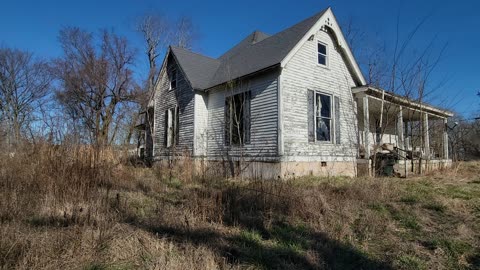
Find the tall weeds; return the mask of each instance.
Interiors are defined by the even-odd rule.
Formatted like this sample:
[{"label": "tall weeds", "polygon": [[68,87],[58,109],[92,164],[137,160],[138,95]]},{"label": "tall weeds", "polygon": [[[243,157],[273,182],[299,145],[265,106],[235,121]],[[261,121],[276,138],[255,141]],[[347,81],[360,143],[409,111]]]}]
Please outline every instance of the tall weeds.
[{"label": "tall weeds", "polygon": [[[61,145],[38,144],[25,145],[13,153],[0,152],[0,269],[106,269],[111,268],[144,269],[226,269],[255,267],[266,268],[341,268],[343,262],[349,267],[388,269],[393,255],[385,255],[388,250],[398,250],[398,264],[409,260],[411,243],[401,241],[398,235],[412,232],[411,237],[429,238],[431,234],[422,228],[433,223],[442,230],[448,227],[436,222],[445,218],[463,217],[468,221],[471,211],[478,211],[477,189],[479,165],[471,168],[466,164],[454,171],[417,179],[399,180],[392,179],[304,178],[287,181],[228,180],[194,175],[195,165],[191,158],[185,157],[179,161],[157,164],[152,168],[137,168],[127,165],[122,150],[104,149],[100,152],[85,146]],[[442,254],[423,249],[421,254],[435,257],[440,262],[446,261]],[[475,227],[467,221],[460,231],[465,235],[471,235]],[[464,188],[455,188],[447,178],[463,180]],[[448,260],[469,256],[473,249],[466,249]],[[463,237],[465,243],[472,243],[471,238]],[[438,193],[430,193],[435,187]]]},{"label": "tall weeds", "polygon": [[94,160],[94,152],[91,148],[76,146],[50,146],[46,144],[39,144],[35,145],[26,145],[20,150],[8,155],[4,154],[0,159],[0,207],[0,216],[1,220],[41,222],[77,222],[85,216],[88,220],[81,220],[91,222],[101,206],[102,196],[101,191],[98,187],[110,183],[113,177],[111,162],[104,159],[105,151],[101,155],[101,160]]}]

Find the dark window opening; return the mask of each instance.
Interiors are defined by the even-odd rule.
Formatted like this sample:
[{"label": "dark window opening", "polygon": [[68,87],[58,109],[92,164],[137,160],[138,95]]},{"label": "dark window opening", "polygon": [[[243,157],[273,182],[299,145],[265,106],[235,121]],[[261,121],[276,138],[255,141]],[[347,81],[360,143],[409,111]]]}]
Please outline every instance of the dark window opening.
[{"label": "dark window opening", "polygon": [[225,107],[225,145],[242,145],[250,142],[250,92],[246,92],[226,98]]},{"label": "dark window opening", "polygon": [[172,67],[169,72],[170,81],[170,85],[169,89],[172,90],[177,88],[177,71],[175,67]]},{"label": "dark window opening", "polygon": [[152,133],[154,126],[154,109],[155,108],[151,107],[147,109],[144,122],[145,121],[146,121],[145,126],[145,156],[148,157],[152,157],[153,155],[153,138]]},{"label": "dark window opening", "polygon": [[316,141],[331,141],[332,113],[332,107],[331,96],[319,93],[317,93],[315,101],[316,111],[315,116],[316,122],[315,120],[316,128]]},{"label": "dark window opening", "polygon": [[178,144],[179,140],[179,128],[180,124],[179,117],[179,108],[177,105],[176,107],[169,109],[168,108],[165,112],[165,136],[164,145],[168,148]]}]

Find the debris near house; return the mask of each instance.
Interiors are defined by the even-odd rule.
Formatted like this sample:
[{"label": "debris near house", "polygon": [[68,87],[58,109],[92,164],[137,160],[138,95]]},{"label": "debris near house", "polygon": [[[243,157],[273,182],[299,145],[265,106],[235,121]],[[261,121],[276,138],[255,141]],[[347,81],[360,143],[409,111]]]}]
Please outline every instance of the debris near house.
[{"label": "debris near house", "polygon": [[376,158],[375,162],[376,166],[376,176],[394,176],[395,174],[394,166],[398,163],[399,157],[398,152],[396,148],[393,144],[385,143],[377,148],[375,158]]}]

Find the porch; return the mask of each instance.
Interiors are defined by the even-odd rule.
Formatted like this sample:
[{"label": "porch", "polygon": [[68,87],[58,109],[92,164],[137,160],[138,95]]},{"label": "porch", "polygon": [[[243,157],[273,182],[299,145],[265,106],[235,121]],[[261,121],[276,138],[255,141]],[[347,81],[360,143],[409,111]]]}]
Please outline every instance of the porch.
[{"label": "porch", "polygon": [[419,102],[413,101],[377,88],[364,86],[352,88],[357,109],[358,131],[358,171],[360,175],[365,174],[372,175],[372,168],[376,166],[375,175],[385,173],[382,168],[389,166],[393,168],[393,175],[406,176],[410,173],[420,173],[450,165],[447,126],[447,118],[453,116],[453,113]]}]

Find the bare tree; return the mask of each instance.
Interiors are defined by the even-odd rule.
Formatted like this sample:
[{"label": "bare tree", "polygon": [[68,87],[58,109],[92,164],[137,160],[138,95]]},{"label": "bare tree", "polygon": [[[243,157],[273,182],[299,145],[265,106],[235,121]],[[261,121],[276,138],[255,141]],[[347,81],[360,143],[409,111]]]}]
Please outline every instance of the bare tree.
[{"label": "bare tree", "polygon": [[173,30],[172,44],[182,48],[189,49],[191,49],[193,41],[194,41],[196,34],[192,20],[188,17],[181,17],[177,22],[172,30]]},{"label": "bare tree", "polygon": [[157,14],[146,14],[137,21],[136,30],[141,34],[145,44],[146,53],[149,65],[149,72],[146,84],[146,89],[151,93],[159,74],[157,66],[158,57],[165,51],[168,45],[172,45],[187,49],[190,49],[195,35],[192,20],[188,17],[182,17],[175,23],[171,23],[167,18]]},{"label": "bare tree", "polygon": [[[480,159],[480,117],[477,113],[477,116],[470,119],[466,119],[460,116],[457,116],[451,119],[452,124],[448,125],[447,127],[449,135],[449,139],[451,150],[453,160],[457,161],[459,160]],[[480,92],[476,94],[480,98]]]},{"label": "bare tree", "polygon": [[74,122],[80,123],[89,133],[91,142],[98,146],[110,145],[115,141],[118,128],[117,120],[121,119],[121,110],[137,100],[139,92],[134,81],[132,68],[134,57],[134,52],[130,47],[126,39],[106,30],[100,32],[98,47],[94,35],[78,28],[66,28],[60,31],[60,40],[64,53],[63,57],[55,61],[55,74],[61,83],[61,87],[56,92],[57,99]]},{"label": "bare tree", "polygon": [[451,150],[452,159],[455,161],[463,160],[476,159],[480,158],[480,119],[466,119],[462,117],[454,117],[452,120],[453,124],[449,124],[448,128],[449,138],[449,142]]},{"label": "bare tree", "polygon": [[47,70],[47,66],[45,62],[34,59],[31,53],[15,49],[4,48],[0,48],[0,122],[6,126],[7,130],[7,137],[10,144],[17,144],[22,137],[22,132],[29,130],[29,126],[35,119],[35,112],[42,104],[48,94],[51,80]]},{"label": "bare tree", "polygon": [[143,123],[145,124],[145,130],[140,130],[138,136],[145,137],[146,145],[154,145],[152,140],[154,113],[152,105],[155,94],[155,86],[159,78],[160,74],[158,67],[158,57],[165,52],[168,45],[175,45],[180,47],[189,49],[191,45],[194,31],[192,22],[190,18],[184,17],[180,18],[177,23],[171,23],[171,21],[159,14],[146,14],[137,21],[136,29],[141,35],[145,44],[145,53],[147,57],[149,65],[149,70],[147,78],[144,84],[143,92],[140,103],[144,114],[140,116],[137,114],[131,116],[130,135],[133,133],[135,124],[139,118],[144,117]]},{"label": "bare tree", "polygon": [[[445,84],[445,80],[434,83],[431,78],[446,48],[446,44],[440,46],[434,37],[426,46],[419,47],[414,44],[429,16],[424,17],[402,37],[400,14],[396,21],[396,29],[392,29],[396,35],[393,45],[388,47],[383,41],[378,41],[376,36],[367,36],[360,30],[354,28],[351,19],[344,27],[347,41],[350,45],[362,43],[364,49],[356,50],[357,57],[366,75],[366,80],[368,85],[382,90],[380,113],[370,115],[370,121],[375,126],[370,134],[369,142],[373,142],[373,169],[376,167],[377,152],[382,149],[382,142],[385,135],[389,134],[389,129],[396,129],[397,116],[400,110],[399,106],[385,100],[386,95],[401,96],[409,103],[423,104],[427,101],[432,101],[435,92]],[[423,116],[418,120],[412,120],[419,117],[413,117],[413,110],[403,111],[408,121],[407,134],[414,134],[410,140],[418,146],[424,147],[423,133],[425,125]],[[373,127],[364,127],[369,131]],[[427,160],[429,155],[425,155]],[[433,128],[432,124],[429,129]]]},{"label": "bare tree", "polygon": [[146,83],[146,89],[150,92],[152,91],[158,76],[157,63],[157,59],[161,53],[163,49],[167,46],[169,37],[169,24],[167,20],[162,16],[158,15],[147,14],[141,18],[138,22],[136,27],[137,31],[141,34],[144,40],[146,49],[146,53],[149,65],[149,72]]}]

